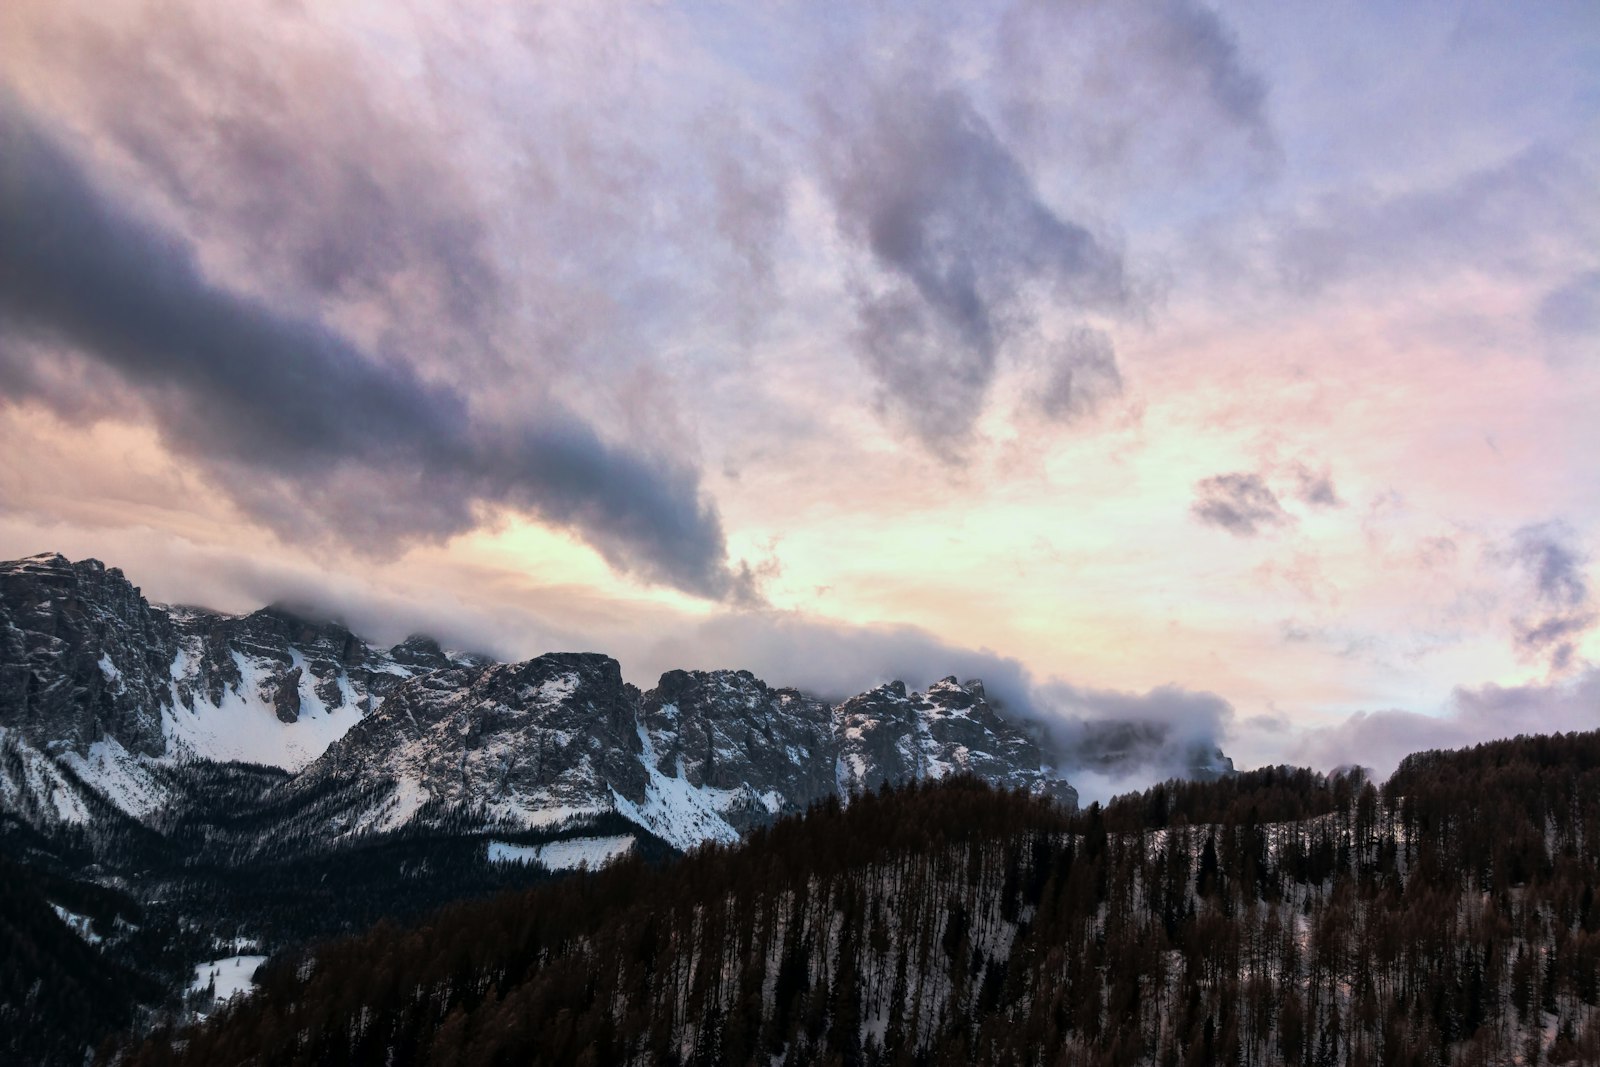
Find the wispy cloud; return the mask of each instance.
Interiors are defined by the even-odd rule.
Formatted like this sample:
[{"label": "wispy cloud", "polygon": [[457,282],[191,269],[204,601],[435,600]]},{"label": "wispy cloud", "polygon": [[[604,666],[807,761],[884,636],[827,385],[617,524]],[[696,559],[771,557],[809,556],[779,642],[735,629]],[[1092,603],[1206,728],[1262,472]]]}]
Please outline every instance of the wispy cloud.
[{"label": "wispy cloud", "polygon": [[1576,543],[1574,531],[1560,522],[1550,522],[1527,526],[1517,530],[1501,554],[1522,572],[1534,592],[1535,613],[1514,620],[1513,627],[1518,646],[1529,654],[1548,655],[1552,670],[1563,671],[1573,664],[1578,639],[1600,623],[1600,613],[1594,604],[1586,573],[1588,557]]},{"label": "wispy cloud", "polygon": [[[1046,205],[1028,173],[962,91],[908,76],[874,87],[859,112],[830,108],[824,118],[828,184],[842,232],[868,252],[879,273],[860,282],[857,338],[862,362],[882,387],[886,403],[931,449],[958,455],[984,402],[1002,353],[1034,336],[1030,300],[1036,296],[1082,310],[1116,308],[1129,299],[1122,257],[1087,228]],[[1079,408],[1106,383],[1120,384],[1109,339],[1101,335],[1086,354],[1082,337],[1067,343],[1049,410],[1064,416],[1073,409],[1072,366],[1081,364],[1083,383],[1075,399]]]}]

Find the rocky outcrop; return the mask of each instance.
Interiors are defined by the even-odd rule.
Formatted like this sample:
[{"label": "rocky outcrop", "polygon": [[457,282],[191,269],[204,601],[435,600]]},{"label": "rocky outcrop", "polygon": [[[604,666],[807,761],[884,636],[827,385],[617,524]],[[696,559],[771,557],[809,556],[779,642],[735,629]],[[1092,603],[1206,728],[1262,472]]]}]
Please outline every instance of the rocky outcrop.
[{"label": "rocky outcrop", "polygon": [[[237,617],[200,608],[152,606],[119,570],[91,559],[74,563],[59,555],[47,554],[0,564],[0,726],[35,748],[86,756],[94,742],[109,738],[134,757],[169,758],[187,755],[303,766],[331,741],[329,716],[348,708],[346,726],[376,706],[393,688],[421,672],[488,662],[481,657],[445,652],[435,641],[418,635],[389,650],[373,647],[339,623],[310,620],[278,606]],[[237,739],[253,733],[238,717],[260,712],[288,727],[317,719],[320,731],[303,731],[307,744],[254,747]]]},{"label": "rocky outcrop", "polygon": [[672,671],[662,675],[656,687],[642,696],[641,722],[650,739],[657,771],[667,777],[682,777],[692,788],[743,794],[723,804],[723,817],[739,832],[771,821],[775,815],[799,812],[836,791],[835,763],[837,752],[832,710],[826,702],[791,689],[773,689],[746,671]]},{"label": "rocky outcrop", "polygon": [[636,725],[637,691],[623,682],[618,662],[598,654],[550,654],[521,663],[451,668],[419,676],[399,685],[373,714],[361,721],[302,775],[295,788],[309,792],[341,784],[362,783],[377,799],[346,824],[345,829],[391,829],[411,821],[425,809],[443,820],[475,811],[483,825],[542,825],[571,814],[608,810],[615,795],[639,804],[645,800],[646,772],[639,759],[642,745]]},{"label": "rocky outcrop", "polygon": [[281,723],[293,723],[297,721],[301,704],[299,688],[303,668],[295,667],[274,682],[275,690],[272,700],[276,716]]},{"label": "rocky outcrop", "polygon": [[925,693],[908,693],[902,681],[889,683],[842,703],[836,713],[839,742],[839,788],[845,792],[860,792],[922,778],[968,772],[998,785],[1050,796],[1071,807],[1076,807],[1077,791],[1050,769],[1040,746],[1017,726],[997,713],[988,701],[979,679],[961,683],[952,675],[930,686]]},{"label": "rocky outcrop", "polygon": [[158,756],[166,750],[160,711],[172,702],[165,673],[175,654],[177,634],[165,613],[150,606],[118,570],[89,559],[74,564],[61,555],[45,554],[0,565],[0,727],[17,731],[33,745],[63,747],[82,754],[100,737],[112,737],[130,752]]}]

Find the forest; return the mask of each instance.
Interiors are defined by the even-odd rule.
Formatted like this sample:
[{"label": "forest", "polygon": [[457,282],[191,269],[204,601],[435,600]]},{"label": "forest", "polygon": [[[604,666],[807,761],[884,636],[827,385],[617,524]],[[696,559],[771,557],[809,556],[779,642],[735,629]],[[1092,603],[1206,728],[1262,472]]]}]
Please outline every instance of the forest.
[{"label": "forest", "polygon": [[[315,819],[349,802],[350,790],[333,790],[287,812],[274,805],[273,788],[286,778],[277,768],[198,761],[157,769],[189,780],[178,794],[190,800],[161,813],[154,826],[134,820],[90,790],[84,794],[95,816],[83,824],[36,830],[24,812],[0,810],[0,1064],[83,1065],[84,1051],[112,1033],[146,1029],[155,1018],[181,1018],[188,1006],[180,995],[198,963],[229,954],[219,946],[240,936],[268,947],[313,942],[368,929],[381,919],[404,921],[453,901],[471,900],[548,880],[552,875],[537,865],[487,863],[483,835],[464,833],[446,822],[330,846]],[[529,832],[507,827],[493,836],[510,843],[535,844],[568,833],[629,833],[641,857],[657,863],[674,854],[669,847],[613,813],[588,819],[581,828]],[[8,738],[0,743],[0,759],[20,759]],[[64,910],[86,925],[76,932],[66,923]]]},{"label": "forest", "polygon": [[202,1024],[104,1043],[99,1061],[141,1067],[171,1064],[482,1064],[1179,1065],[1600,1064],[1600,731],[1509,740],[1409,757],[1381,788],[1357,771],[1329,776],[1282,767],[1206,783],[1171,782],[1071,815],[1043,801],[962,778],[908,786],[821,805],[728,847],[707,846],[668,864],[631,858],[591,872],[277,955],[257,973],[258,992]]}]

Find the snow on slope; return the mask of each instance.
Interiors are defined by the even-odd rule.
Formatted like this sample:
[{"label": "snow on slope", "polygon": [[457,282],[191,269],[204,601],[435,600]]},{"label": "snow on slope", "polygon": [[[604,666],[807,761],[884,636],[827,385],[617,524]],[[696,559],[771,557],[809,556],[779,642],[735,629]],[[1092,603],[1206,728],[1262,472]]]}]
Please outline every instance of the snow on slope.
[{"label": "snow on slope", "polygon": [[641,725],[638,732],[643,746],[642,762],[648,775],[645,800],[637,805],[612,790],[613,803],[621,814],[645,827],[680,850],[687,851],[708,840],[735,844],[741,838],[738,832],[723,816],[723,811],[734,802],[743,799],[745,791],[692,786],[679,765],[677,776],[668,776],[658,769],[654,747],[647,730]]},{"label": "snow on slope", "polygon": [[102,943],[103,939],[100,935],[94,933],[92,927],[93,921],[90,917],[73,912],[52,902],[50,906],[60,919],[89,944],[96,945]]},{"label": "snow on slope", "polygon": [[578,869],[581,865],[594,870],[631,851],[635,843],[634,835],[578,838],[530,846],[497,841],[488,842],[487,861],[494,863],[537,863],[551,871]]},{"label": "snow on slope", "polygon": [[87,824],[89,811],[76,785],[53,760],[4,727],[0,727],[0,746],[8,758],[0,762],[0,801],[9,812],[36,806],[39,817],[48,822],[63,824]]},{"label": "snow on slope", "polygon": [[[231,654],[242,678],[238,685],[224,690],[220,704],[212,704],[203,693],[195,696],[191,710],[176,700],[162,711],[163,729],[168,740],[168,759],[188,757],[224,761],[244,761],[298,771],[313,761],[363,717],[349,696],[341,707],[329,710],[315,690],[310,672],[302,669],[299,686],[300,709],[297,722],[280,722],[267,693],[273,665],[245,657],[235,651]],[[186,668],[188,656],[181,652],[172,669],[175,689]],[[303,657],[294,652],[295,667],[303,667]],[[348,689],[348,682],[341,679],[343,688]]]},{"label": "snow on slope", "polygon": [[144,759],[129,753],[115,738],[107,736],[91,744],[86,757],[71,750],[57,758],[69,767],[84,781],[123,811],[137,819],[144,819],[158,809],[166,799],[166,792],[152,774],[149,765]]}]

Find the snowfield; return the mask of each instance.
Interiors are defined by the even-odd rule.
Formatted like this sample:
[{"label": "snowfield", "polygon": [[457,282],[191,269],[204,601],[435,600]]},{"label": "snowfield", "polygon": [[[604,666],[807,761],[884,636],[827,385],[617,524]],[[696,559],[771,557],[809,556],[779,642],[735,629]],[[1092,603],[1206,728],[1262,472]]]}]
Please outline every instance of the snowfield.
[{"label": "snowfield", "polygon": [[253,991],[253,976],[256,970],[269,957],[262,955],[246,954],[226,957],[200,964],[195,968],[194,977],[189,988],[191,992],[202,992],[211,986],[217,1003],[224,1003],[238,996],[245,996]]},{"label": "snowfield", "polygon": [[618,836],[578,838],[539,845],[520,845],[498,841],[489,841],[487,856],[490,863],[536,863],[551,871],[574,870],[583,867],[594,870],[631,851],[636,840],[631,834]]}]

